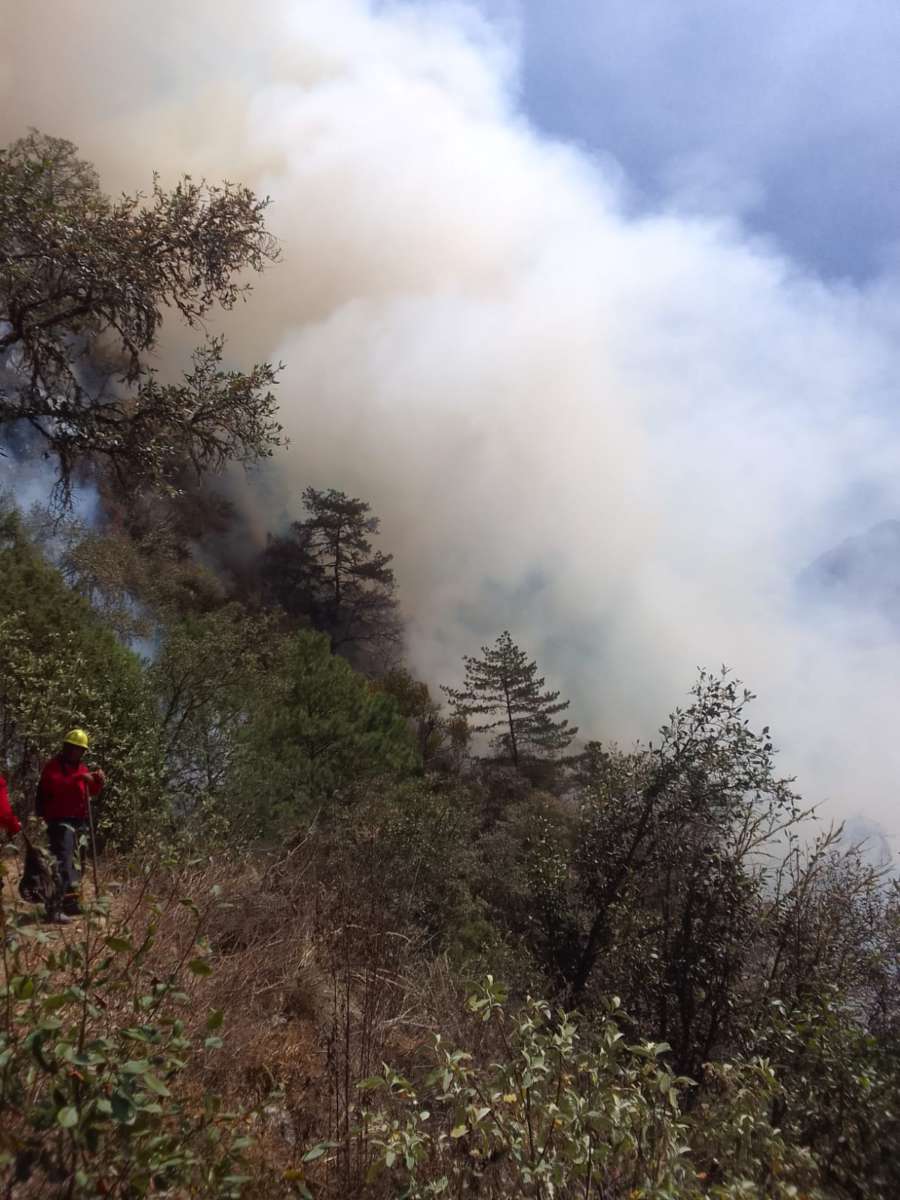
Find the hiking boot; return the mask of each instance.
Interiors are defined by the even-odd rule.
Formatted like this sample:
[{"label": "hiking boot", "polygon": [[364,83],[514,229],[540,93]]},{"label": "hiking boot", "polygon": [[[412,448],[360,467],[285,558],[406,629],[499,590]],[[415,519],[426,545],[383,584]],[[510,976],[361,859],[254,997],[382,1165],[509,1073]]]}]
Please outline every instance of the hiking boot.
[{"label": "hiking boot", "polygon": [[45,917],[45,922],[49,924],[62,925],[67,925],[72,923],[73,918],[65,913],[61,912],[56,912]]}]

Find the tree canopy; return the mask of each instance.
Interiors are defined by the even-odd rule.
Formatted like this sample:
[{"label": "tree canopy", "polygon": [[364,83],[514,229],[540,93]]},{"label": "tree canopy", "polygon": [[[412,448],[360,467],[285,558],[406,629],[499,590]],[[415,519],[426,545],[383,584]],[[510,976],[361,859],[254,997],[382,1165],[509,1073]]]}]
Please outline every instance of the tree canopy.
[{"label": "tree canopy", "polygon": [[553,719],[569,707],[569,701],[559,701],[560,693],[544,689],[545,679],[537,676],[537,667],[513,641],[509,631],[504,631],[492,647],[483,646],[481,658],[464,656],[465,680],[462,689],[443,688],[452,705],[455,716],[471,721],[472,733],[493,733],[492,745],[516,766],[529,757],[551,757],[566,749],[577,733],[577,728],[570,726],[567,719]]},{"label": "tree canopy", "polygon": [[65,730],[79,724],[91,731],[91,755],[97,755],[110,772],[110,783],[97,807],[102,824],[122,841],[132,840],[144,815],[153,808],[157,817],[164,814],[157,804],[161,774],[158,727],[153,697],[137,656],[123,645],[87,603],[67,588],[59,572],[48,563],[29,539],[15,513],[0,509],[0,774],[5,768],[14,786],[31,798],[42,761],[57,750]]},{"label": "tree canopy", "polygon": [[346,661],[332,654],[326,636],[301,630],[291,636],[268,677],[264,694],[258,696],[243,734],[243,766],[235,781],[236,792],[256,797],[257,812],[263,816],[262,826],[313,814],[316,805],[360,784],[415,772],[420,761],[415,741],[393,699],[371,687]]},{"label": "tree canopy", "polygon": [[280,440],[272,389],[276,373],[271,364],[256,364],[246,372],[225,368],[223,339],[209,336],[194,351],[193,363],[178,383],[161,382],[150,362],[166,311],[175,312],[191,327],[200,325],[215,305],[230,309],[250,288],[241,273],[259,270],[277,258],[277,247],[263,225],[267,201],[241,185],[209,186],[186,175],[169,191],[154,178],[150,193],[110,198],[101,191],[97,174],[68,141],[34,132],[0,151],[0,435],[8,441],[33,438],[57,466],[59,498],[68,501],[73,472],[80,463],[104,464],[122,486],[134,487],[140,480],[165,481],[186,465],[197,472],[217,470],[230,461],[249,462],[271,453]]},{"label": "tree canopy", "polygon": [[271,538],[264,555],[262,569],[269,596],[289,614],[307,618],[315,628],[327,634],[332,650],[358,659],[362,653],[372,654],[396,646],[399,634],[392,556],[375,549],[371,539],[378,535],[380,523],[367,502],[333,489],[319,490],[309,487],[302,494],[308,516],[293,523],[287,536]]}]

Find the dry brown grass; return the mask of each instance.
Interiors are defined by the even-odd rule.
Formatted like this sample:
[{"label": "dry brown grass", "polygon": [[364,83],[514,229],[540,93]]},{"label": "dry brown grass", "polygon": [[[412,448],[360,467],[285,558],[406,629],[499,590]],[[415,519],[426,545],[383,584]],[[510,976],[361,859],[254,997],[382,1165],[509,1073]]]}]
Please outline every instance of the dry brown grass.
[{"label": "dry brown grass", "polygon": [[219,882],[229,902],[211,911],[206,931],[216,964],[215,975],[203,981],[203,1003],[226,1011],[226,1050],[209,1064],[203,1082],[235,1103],[260,1105],[256,1126],[260,1159],[266,1165],[250,1195],[275,1195],[276,1178],[299,1168],[304,1151],[325,1139],[339,1144],[314,1168],[316,1196],[350,1197],[359,1194],[372,1154],[357,1129],[360,1104],[356,1084],[389,1062],[404,1073],[415,1073],[430,1062],[435,1032],[462,1039],[460,992],[446,961],[430,959],[413,933],[389,927],[377,883],[330,861],[326,871],[317,845],[305,843],[277,860],[259,858],[241,864],[229,880],[221,865],[210,864],[198,885],[207,891]]},{"label": "dry brown grass", "polygon": [[[339,1143],[314,1169],[316,1196],[350,1197],[359,1193],[371,1157],[368,1145],[355,1131],[359,1100],[356,1084],[389,1062],[407,1074],[426,1064],[438,1027],[452,1040],[458,1033],[459,991],[446,962],[430,960],[412,934],[388,927],[376,888],[331,862],[326,873],[317,847],[305,841],[281,856],[215,857],[189,867],[137,871],[120,862],[103,862],[100,885],[110,898],[110,912],[103,922],[103,934],[128,934],[136,945],[155,928],[152,946],[141,968],[148,978],[162,980],[178,974],[188,995],[193,1033],[202,1040],[210,1012],[222,1010],[224,1047],[198,1055],[181,1078],[179,1089],[186,1099],[214,1092],[232,1109],[244,1113],[257,1142],[251,1155],[255,1176],[247,1196],[296,1195],[284,1175],[301,1169],[302,1156],[312,1144],[325,1140]],[[213,968],[211,976],[194,976],[183,967],[196,952],[198,936]],[[54,942],[82,937],[84,921],[50,932]],[[122,1012],[105,1011],[110,1027],[134,1019],[124,1004]],[[28,906],[14,903],[20,920]]]}]

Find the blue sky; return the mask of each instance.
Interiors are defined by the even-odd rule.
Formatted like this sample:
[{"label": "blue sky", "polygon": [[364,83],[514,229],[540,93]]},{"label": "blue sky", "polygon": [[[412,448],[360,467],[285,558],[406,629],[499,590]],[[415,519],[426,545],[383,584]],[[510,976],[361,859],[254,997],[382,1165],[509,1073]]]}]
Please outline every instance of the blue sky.
[{"label": "blue sky", "polygon": [[900,5],[894,0],[647,0],[482,0],[482,7],[494,19],[507,22],[521,40],[523,103],[532,120],[548,133],[575,140],[620,165],[631,204],[640,209],[666,204],[740,217],[750,230],[775,238],[785,252],[826,278],[847,277],[860,281],[897,268],[900,251]]}]

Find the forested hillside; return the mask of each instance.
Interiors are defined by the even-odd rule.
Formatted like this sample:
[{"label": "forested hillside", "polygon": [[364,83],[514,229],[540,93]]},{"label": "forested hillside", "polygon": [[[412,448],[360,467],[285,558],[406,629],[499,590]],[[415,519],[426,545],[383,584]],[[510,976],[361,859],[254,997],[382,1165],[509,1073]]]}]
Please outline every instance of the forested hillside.
[{"label": "forested hillside", "polygon": [[[764,706],[728,671],[700,671],[640,744],[620,747],[570,713],[563,679],[546,679],[513,627],[470,649],[455,680],[420,681],[405,658],[403,604],[379,516],[340,481],[296,495],[291,523],[231,556],[215,549],[241,537],[226,471],[260,463],[279,449],[275,364],[233,364],[226,342],[205,332],[218,310],[247,301],[254,272],[278,268],[279,249],[265,227],[266,202],[241,186],[184,179],[170,191],[148,178],[148,194],[111,198],[71,144],[35,133],[0,152],[0,447],[0,762],[17,814],[36,841],[43,835],[33,802],[41,766],[72,725],[90,731],[90,758],[109,778],[95,805],[99,895],[86,885],[84,916],[52,931],[17,895],[21,856],[4,851],[2,1003],[0,1007],[0,1180],[5,1197],[469,1197],[887,1200],[900,1194],[900,887],[857,847],[810,820],[811,807],[781,773]],[[176,373],[159,355],[162,326],[177,323],[197,337],[191,362]],[[45,505],[24,506],[15,489],[22,468],[39,464],[49,480]],[[97,500],[90,521],[77,501],[86,490]]]}]

